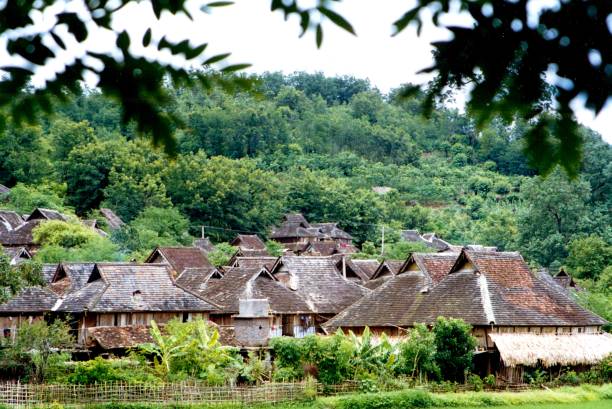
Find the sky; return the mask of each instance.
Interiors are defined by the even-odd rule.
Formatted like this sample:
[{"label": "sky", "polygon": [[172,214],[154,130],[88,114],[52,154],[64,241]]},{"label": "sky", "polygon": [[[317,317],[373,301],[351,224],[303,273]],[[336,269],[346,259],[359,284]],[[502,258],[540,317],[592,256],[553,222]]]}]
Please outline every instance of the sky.
[{"label": "sky", "polygon": [[[416,74],[433,63],[430,42],[450,38],[449,32],[429,24],[424,27],[422,34],[418,37],[414,28],[409,28],[397,36],[392,36],[392,23],[411,7],[413,0],[377,0],[376,7],[372,7],[373,2],[361,0],[344,0],[334,8],[352,23],[358,36],[354,36],[324,21],[324,40],[321,48],[317,49],[312,31],[301,38],[297,16],[286,21],[280,12],[271,13],[269,0],[237,0],[233,6],[215,8],[211,14],[200,12],[201,1],[193,0],[189,8],[193,21],[184,16],[162,15],[161,24],[156,23],[151,7],[146,2],[127,6],[117,16],[113,22],[114,30],[127,29],[134,38],[140,38],[149,26],[154,26],[153,37],[158,39],[164,34],[169,40],[179,41],[189,37],[193,45],[208,42],[207,55],[231,51],[230,63],[250,63],[249,72],[281,71],[288,74],[297,71],[322,72],[328,75],[350,75],[360,78],[366,78],[383,93],[408,82],[421,84],[431,79],[430,75]],[[596,116],[581,107],[580,101],[574,101],[575,112],[580,122],[598,131],[608,142],[612,144],[612,102]],[[89,37],[88,42],[102,51],[114,44],[113,33],[101,32]],[[470,23],[469,17],[455,13],[441,22],[466,25]],[[152,55],[138,43],[134,43],[131,52]],[[180,64],[180,58],[170,56],[169,52],[159,52],[160,56]],[[456,97],[456,105],[461,109],[466,98],[460,92]],[[40,15],[37,24],[50,24],[50,16]],[[537,5],[554,4],[556,0],[538,0]],[[315,4],[315,0],[302,0],[301,5]],[[58,58],[56,68],[61,67],[62,59]],[[49,73],[41,73],[41,82]],[[74,57],[66,56],[66,61]]]}]

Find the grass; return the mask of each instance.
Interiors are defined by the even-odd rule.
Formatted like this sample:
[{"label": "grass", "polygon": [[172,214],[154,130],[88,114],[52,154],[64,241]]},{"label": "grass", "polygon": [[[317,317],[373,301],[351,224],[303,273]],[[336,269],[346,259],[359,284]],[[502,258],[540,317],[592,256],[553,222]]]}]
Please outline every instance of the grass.
[{"label": "grass", "polygon": [[[552,390],[536,390],[524,392],[476,392],[454,393],[430,393],[420,390],[407,390],[391,392],[363,394],[355,394],[331,397],[321,397],[314,400],[279,404],[267,404],[248,406],[236,404],[198,404],[191,405],[172,402],[165,404],[149,403],[136,404],[122,403],[94,404],[81,406],[87,409],[404,409],[417,408],[441,408],[470,409],[492,407],[499,409],[509,408],[522,409],[605,409],[612,407],[612,383],[600,386],[584,385],[577,387],[564,387]],[[69,407],[59,404],[39,406],[40,409],[65,409]]]},{"label": "grass", "polygon": [[[576,403],[571,403],[544,404],[524,405],[520,406],[520,409],[609,409],[611,404],[609,400],[601,400],[599,401],[595,401]],[[497,406],[496,409],[517,409],[517,406]],[[483,407],[478,407],[471,406],[469,407],[457,407],[454,409],[478,409]]]}]

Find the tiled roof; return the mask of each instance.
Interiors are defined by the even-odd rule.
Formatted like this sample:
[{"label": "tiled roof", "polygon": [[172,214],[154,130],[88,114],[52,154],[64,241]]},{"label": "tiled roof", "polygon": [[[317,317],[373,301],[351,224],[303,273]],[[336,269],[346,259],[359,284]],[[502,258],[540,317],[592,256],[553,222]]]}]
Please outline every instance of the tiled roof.
[{"label": "tiled roof", "polygon": [[57,266],[56,270],[51,279],[51,290],[60,295],[77,290],[85,286],[90,277],[96,263],[71,263],[62,263]]},{"label": "tiled roof", "polygon": [[215,249],[214,245],[213,244],[210,240],[210,239],[206,237],[196,239],[193,243],[193,246],[198,248],[204,252],[206,254],[207,254]]},{"label": "tiled roof", "polygon": [[120,217],[115,214],[111,209],[107,208],[100,208],[100,212],[105,218],[110,229],[119,229],[125,224]]},{"label": "tiled roof", "polygon": [[382,326],[397,326],[406,312],[411,309],[420,289],[428,283],[428,279],[425,274],[418,272],[407,272],[391,278],[374,291],[360,299],[327,322],[325,326],[329,328],[345,327]]},{"label": "tiled roof", "polygon": [[26,221],[39,220],[41,219],[46,220],[52,220],[67,221],[67,217],[55,210],[43,208],[36,208],[26,219]]},{"label": "tiled roof", "polygon": [[350,263],[360,270],[363,275],[368,279],[372,277],[375,271],[377,270],[381,263],[375,259],[349,259]]},{"label": "tiled roof", "polygon": [[[331,321],[330,326],[355,326],[359,323],[370,326],[379,325],[386,320],[389,326],[410,326],[416,323],[433,323],[438,316],[460,318],[472,325],[528,326],[570,326],[603,325],[605,321],[577,304],[559,285],[536,277],[528,268],[520,254],[507,252],[477,252],[464,250],[459,256],[447,275],[431,288],[429,284],[420,288],[412,282],[405,284],[402,277],[417,272],[404,272],[390,279],[367,298],[370,304],[364,300],[349,308]],[[385,303],[389,297],[404,313],[393,315],[389,313],[390,307]],[[394,298],[396,294],[401,294],[402,298]],[[378,299],[380,306],[375,305]]]},{"label": "tiled roof", "polygon": [[253,268],[260,269],[264,267],[270,271],[277,261],[279,257],[267,256],[260,256],[258,257],[236,257],[231,265],[234,267]]},{"label": "tiled roof", "polygon": [[213,267],[204,267],[200,268],[186,268],[176,279],[176,284],[183,288],[197,292],[203,290],[211,279],[213,280],[222,278],[223,274]]},{"label": "tiled roof", "polygon": [[350,305],[369,292],[367,289],[340,276],[336,267],[336,260],[331,257],[305,257],[283,256],[273,269],[273,275],[286,274],[291,278],[286,284],[290,289],[294,289],[307,303],[314,311],[322,314],[337,313]]},{"label": "tiled roof", "polygon": [[114,349],[135,347],[142,344],[152,342],[153,340],[150,334],[150,328],[143,325],[135,325],[133,326],[94,327],[88,329],[89,343],[96,343],[102,348],[106,350]]},{"label": "tiled roof", "polygon": [[96,265],[100,273],[101,279],[107,284],[106,288],[90,307],[91,311],[101,312],[120,311],[215,311],[217,307],[208,302],[177,286],[173,280],[167,266],[156,264],[104,263],[100,263]]},{"label": "tiled roof", "polygon": [[266,246],[264,242],[256,235],[249,235],[239,234],[232,240],[231,245],[239,247],[244,250],[266,250]]},{"label": "tiled roof", "polygon": [[224,307],[223,311],[227,313],[239,313],[239,299],[268,299],[271,312],[288,314],[310,312],[311,310],[305,301],[295,292],[287,288],[273,277],[266,269],[234,267],[227,270],[223,278],[210,283],[201,293],[204,297]]},{"label": "tiled roof", "polygon": [[352,236],[338,227],[336,223],[310,223],[300,214],[290,214],[285,216],[282,224],[278,227],[274,228],[270,237],[274,239],[289,238],[298,238],[302,237],[322,239],[338,239],[351,240]]},{"label": "tiled roof", "polygon": [[9,258],[12,264],[17,264],[28,259],[31,259],[32,257],[31,253],[24,247],[3,247],[2,249]]},{"label": "tiled roof", "polygon": [[406,271],[413,263],[417,265],[420,270],[425,273],[431,278],[433,285],[437,284],[449,273],[460,253],[444,252],[442,253],[413,253],[403,264],[400,271]]},{"label": "tiled roof", "polygon": [[25,222],[23,218],[17,212],[5,210],[0,210],[0,222],[6,230],[11,230],[17,228]]},{"label": "tiled roof", "polygon": [[51,311],[58,299],[57,295],[45,288],[39,287],[29,287],[24,289],[18,294],[5,303],[0,305],[0,313],[6,313],[43,312]]},{"label": "tiled roof", "polygon": [[8,231],[0,231],[0,243],[4,246],[33,246],[33,236],[32,232],[34,228],[38,226],[44,219],[36,219],[28,221],[12,230]]},{"label": "tiled roof", "polygon": [[157,247],[149,256],[145,262],[146,263],[157,262],[158,255],[161,255],[166,262],[171,266],[176,275],[180,274],[187,268],[213,268],[212,264],[211,264],[202,250],[196,247]]}]

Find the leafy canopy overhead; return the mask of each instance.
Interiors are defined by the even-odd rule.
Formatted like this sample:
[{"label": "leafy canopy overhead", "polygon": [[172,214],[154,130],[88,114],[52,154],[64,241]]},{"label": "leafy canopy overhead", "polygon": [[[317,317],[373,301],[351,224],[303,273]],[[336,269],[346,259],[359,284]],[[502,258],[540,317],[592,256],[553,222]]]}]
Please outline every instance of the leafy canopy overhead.
[{"label": "leafy canopy overhead", "polygon": [[[533,165],[545,174],[560,163],[570,175],[576,175],[579,169],[582,144],[570,104],[576,97],[584,97],[586,107],[597,113],[603,108],[610,95],[612,72],[610,68],[610,32],[607,21],[612,11],[612,3],[606,0],[563,1],[538,13],[529,12],[534,1],[523,0],[490,2],[483,0],[420,0],[393,24],[397,33],[414,23],[420,33],[425,9],[433,10],[433,23],[441,27],[440,18],[455,4],[472,18],[473,24],[467,27],[447,27],[454,35],[451,40],[434,43],[435,64],[424,71],[438,74],[426,93],[425,112],[431,112],[436,98],[442,96],[448,87],[473,86],[468,108],[476,114],[480,126],[499,116],[509,121],[519,118],[531,121],[533,126],[528,134],[526,152]],[[7,2],[0,12],[0,36],[7,39],[6,52],[23,60],[21,65],[0,67],[8,74],[0,83],[0,106],[10,106],[13,118],[17,123],[35,118],[38,111],[52,112],[55,102],[67,99],[66,90],[76,90],[88,72],[97,76],[99,90],[121,102],[123,123],[134,121],[139,132],[150,134],[154,142],[163,144],[167,151],[175,152],[174,128],[181,120],[165,107],[171,102],[165,86],[168,80],[177,86],[199,84],[205,88],[217,83],[228,88],[249,85],[244,77],[221,75],[246,68],[248,64],[220,65],[230,54],[207,55],[207,43],[192,45],[187,38],[174,44],[165,37],[157,38],[150,27],[141,38],[134,38],[128,31],[114,32],[111,22],[115,14],[134,1],[127,0],[71,2],[22,0]],[[321,46],[323,39],[322,21],[329,21],[354,35],[355,31],[350,23],[333,9],[332,4],[340,0],[319,0],[310,7],[304,7],[296,0],[271,0],[271,10],[297,16],[303,34],[314,30],[316,45]],[[34,90],[28,87],[34,75],[43,68],[50,69],[57,55],[70,48],[83,50],[42,86]],[[115,49],[105,54],[95,50],[87,40],[92,31],[101,29],[112,32],[116,35]],[[149,2],[158,20],[163,12],[191,17],[185,0]],[[137,55],[130,46],[139,41],[145,49],[169,52],[184,59],[183,67],[178,67],[159,59]],[[54,10],[55,22],[49,26],[34,25],[31,13]],[[226,0],[202,4],[202,11],[209,12],[214,8],[233,4]],[[418,88],[406,87],[402,94],[409,95]],[[82,10],[75,12],[72,3],[80,3]],[[188,67],[202,66],[204,70],[189,71]],[[552,74],[553,82],[550,86],[544,79]],[[552,94],[555,106],[549,103]]]}]

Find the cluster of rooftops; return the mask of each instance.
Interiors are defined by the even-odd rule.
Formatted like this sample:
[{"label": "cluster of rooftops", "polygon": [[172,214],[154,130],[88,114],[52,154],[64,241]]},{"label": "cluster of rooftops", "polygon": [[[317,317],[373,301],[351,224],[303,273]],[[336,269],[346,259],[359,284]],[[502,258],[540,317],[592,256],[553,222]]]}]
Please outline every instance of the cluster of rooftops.
[{"label": "cluster of rooftops", "polygon": [[[238,235],[231,243],[239,249],[226,266],[213,266],[206,256],[209,246],[157,247],[143,263],[64,263],[43,265],[45,286],[27,288],[0,307],[0,330],[10,337],[24,321],[69,316],[82,348],[107,349],[126,348],[147,340],[148,332],[144,329],[153,320],[162,323],[174,318],[186,320],[202,317],[218,326],[224,343],[242,347],[265,347],[270,337],[282,335],[299,336],[311,333],[328,333],[339,328],[360,332],[367,326],[375,332],[394,336],[417,323],[433,324],[438,316],[458,318],[486,332],[480,346],[486,350],[496,345],[491,339],[496,338],[503,345],[499,332],[564,335],[590,334],[597,337],[598,347],[602,354],[612,352],[612,339],[599,331],[606,321],[577,304],[567,289],[574,283],[566,273],[553,277],[546,272],[532,272],[518,252],[498,252],[494,248],[445,246],[438,243],[433,247],[438,252],[413,254],[405,260],[355,259],[348,250],[352,239],[334,224],[310,224],[302,217],[290,214],[272,236],[286,247],[285,255],[278,257],[268,255],[263,241],[257,235]],[[325,255],[308,249],[319,243],[334,243],[336,251]],[[39,220],[30,216],[23,223]]]}]

